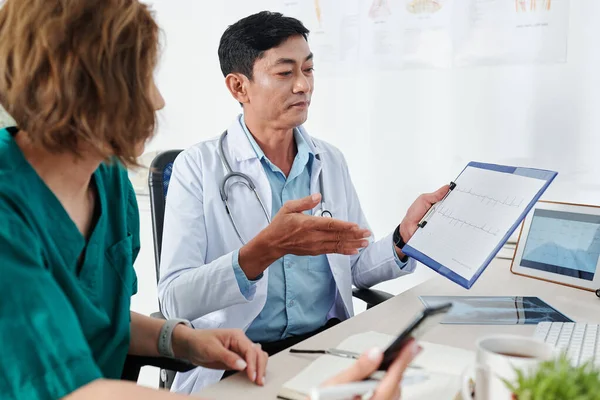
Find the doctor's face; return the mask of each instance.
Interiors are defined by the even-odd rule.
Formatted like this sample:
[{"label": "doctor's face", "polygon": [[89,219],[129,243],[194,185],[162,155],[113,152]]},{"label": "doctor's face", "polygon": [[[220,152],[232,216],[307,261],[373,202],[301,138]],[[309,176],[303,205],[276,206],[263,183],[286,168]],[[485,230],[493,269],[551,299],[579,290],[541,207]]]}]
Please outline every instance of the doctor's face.
[{"label": "doctor's face", "polygon": [[284,128],[295,128],[306,121],[314,85],[313,72],[313,57],[307,42],[302,36],[295,36],[290,38],[277,47],[267,50],[262,57],[255,62],[253,69],[253,78],[248,84],[247,96],[249,101],[244,108],[246,113],[252,113],[255,118],[272,123]]}]

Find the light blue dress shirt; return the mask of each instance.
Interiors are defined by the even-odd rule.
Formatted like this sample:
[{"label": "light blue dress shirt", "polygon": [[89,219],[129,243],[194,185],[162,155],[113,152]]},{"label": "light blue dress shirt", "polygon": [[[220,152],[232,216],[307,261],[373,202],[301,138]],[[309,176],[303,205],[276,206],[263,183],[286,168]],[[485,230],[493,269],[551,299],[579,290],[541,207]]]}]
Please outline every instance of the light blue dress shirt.
[{"label": "light blue dress shirt", "polygon": [[[335,300],[337,288],[326,256],[306,256],[286,255],[268,267],[269,279],[265,307],[249,327],[246,333],[253,342],[270,342],[314,331],[327,323],[327,316]],[[298,131],[294,129],[294,137],[297,148],[297,153],[288,177],[268,159],[247,128],[242,115],[240,122],[263,167],[270,184],[272,193],[272,218],[276,215],[285,202],[305,197],[310,195],[311,172],[314,156],[304,138]],[[247,299],[254,295],[256,281],[262,278],[262,274],[254,281],[248,279],[239,266],[239,250],[233,253],[233,268],[241,292]],[[396,255],[396,262],[400,268],[405,266]]]},{"label": "light blue dress shirt", "polygon": [[[327,315],[335,300],[336,288],[334,279],[326,256],[306,256],[286,255],[269,266],[269,278],[266,305],[248,329],[246,333],[250,339],[256,342],[270,342],[310,332],[322,327],[327,321]],[[305,197],[310,195],[311,170],[314,156],[301,134],[294,129],[294,136],[297,148],[297,153],[287,179],[282,171],[269,160],[248,130],[242,117],[241,123],[247,136],[263,166],[271,187],[272,195],[272,218],[276,215],[285,202]],[[239,266],[239,251],[234,256],[234,271],[242,293],[247,296],[253,294],[254,284],[246,276]]]}]

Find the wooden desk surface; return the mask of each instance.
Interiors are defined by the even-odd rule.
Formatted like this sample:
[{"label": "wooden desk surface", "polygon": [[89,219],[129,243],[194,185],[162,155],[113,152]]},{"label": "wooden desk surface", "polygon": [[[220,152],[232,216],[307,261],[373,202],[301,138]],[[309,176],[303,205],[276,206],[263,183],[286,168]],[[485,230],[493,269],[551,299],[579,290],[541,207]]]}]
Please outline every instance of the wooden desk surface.
[{"label": "wooden desk surface", "polygon": [[[447,279],[438,275],[428,281],[342,323],[295,346],[315,349],[335,347],[348,336],[370,330],[393,335],[399,333],[423,307],[418,297],[422,295],[525,296],[535,296],[539,297],[575,321],[580,322],[600,323],[600,300],[593,293],[515,275],[510,272],[510,261],[495,259],[470,290],[466,290]],[[236,375],[208,387],[199,393],[202,397],[212,399],[276,399],[277,392],[283,384],[297,374],[313,360],[315,356],[293,355],[286,350],[270,358],[267,370],[265,387],[259,387],[252,384],[243,376]],[[482,336],[495,333],[506,333],[532,336],[536,325],[515,325],[509,326],[487,325],[437,325],[422,338],[426,341],[474,350],[476,340]]]}]

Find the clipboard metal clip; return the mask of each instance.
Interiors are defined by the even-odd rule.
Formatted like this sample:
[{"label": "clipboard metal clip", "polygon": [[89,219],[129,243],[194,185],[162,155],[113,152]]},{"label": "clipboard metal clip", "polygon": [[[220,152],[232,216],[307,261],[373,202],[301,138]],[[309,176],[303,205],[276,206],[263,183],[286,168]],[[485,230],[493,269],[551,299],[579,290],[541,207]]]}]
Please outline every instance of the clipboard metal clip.
[{"label": "clipboard metal clip", "polygon": [[434,204],[427,212],[418,224],[419,229],[420,228],[424,228],[427,224],[429,218],[439,204],[443,203],[444,201],[449,195],[456,187],[456,183],[454,182],[450,182],[449,189],[449,190],[446,194],[439,202]]}]

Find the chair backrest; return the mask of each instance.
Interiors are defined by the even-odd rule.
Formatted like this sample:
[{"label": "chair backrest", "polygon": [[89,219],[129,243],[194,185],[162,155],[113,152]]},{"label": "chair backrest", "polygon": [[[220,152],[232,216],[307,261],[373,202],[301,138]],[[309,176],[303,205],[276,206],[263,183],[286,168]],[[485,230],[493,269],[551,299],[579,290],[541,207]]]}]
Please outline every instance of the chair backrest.
[{"label": "chair backrest", "polygon": [[166,198],[174,161],[182,150],[168,150],[157,155],[152,162],[149,171],[149,180],[148,180],[150,199],[152,221],[155,262],[156,279],[158,283],[160,275],[160,260],[162,245],[163,228]]}]

